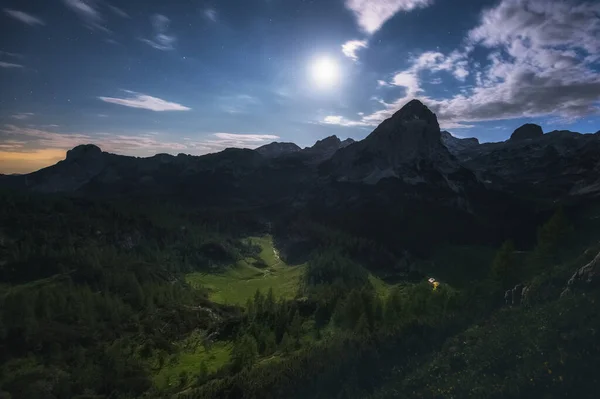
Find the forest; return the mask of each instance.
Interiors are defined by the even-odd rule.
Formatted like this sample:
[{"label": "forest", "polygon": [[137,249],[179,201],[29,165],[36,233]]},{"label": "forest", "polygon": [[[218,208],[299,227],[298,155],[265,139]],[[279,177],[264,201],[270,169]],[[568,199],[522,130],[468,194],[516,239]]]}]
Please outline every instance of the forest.
[{"label": "forest", "polygon": [[[509,239],[487,247],[443,245],[428,259],[410,259],[401,251],[370,238],[357,236],[303,215],[281,224],[245,210],[198,209],[157,202],[97,201],[56,196],[2,193],[0,197],[0,398],[451,398],[590,397],[598,383],[600,315],[596,312],[599,292],[585,289],[562,294],[571,275],[594,258],[600,250],[595,219],[568,208],[558,207],[540,226],[530,248],[520,248]],[[516,286],[527,286],[527,298],[507,298],[506,293]],[[283,292],[278,275],[290,280]],[[259,287],[253,291],[245,288],[250,283]]]}]

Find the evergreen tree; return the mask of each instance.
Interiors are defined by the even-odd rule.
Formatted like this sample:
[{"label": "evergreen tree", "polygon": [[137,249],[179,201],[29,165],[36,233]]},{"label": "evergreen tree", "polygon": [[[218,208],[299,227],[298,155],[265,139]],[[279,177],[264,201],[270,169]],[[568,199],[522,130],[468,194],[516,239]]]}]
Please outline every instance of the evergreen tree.
[{"label": "evergreen tree", "polygon": [[497,253],[493,261],[491,269],[492,278],[499,284],[502,290],[506,290],[513,287],[518,281],[518,272],[514,254],[515,250],[513,243],[510,241],[506,241]]},{"label": "evergreen tree", "polygon": [[246,368],[252,368],[258,357],[258,350],[257,343],[253,336],[246,334],[237,339],[234,345],[231,354],[231,367],[234,372],[238,372]]},{"label": "evergreen tree", "polygon": [[302,333],[302,320],[299,314],[298,310],[296,310],[288,328],[291,338],[292,336],[295,340],[297,344],[298,343]]},{"label": "evergreen tree", "polygon": [[283,336],[279,345],[279,349],[284,353],[288,353],[294,349],[294,344],[292,339],[286,331],[283,335]]}]

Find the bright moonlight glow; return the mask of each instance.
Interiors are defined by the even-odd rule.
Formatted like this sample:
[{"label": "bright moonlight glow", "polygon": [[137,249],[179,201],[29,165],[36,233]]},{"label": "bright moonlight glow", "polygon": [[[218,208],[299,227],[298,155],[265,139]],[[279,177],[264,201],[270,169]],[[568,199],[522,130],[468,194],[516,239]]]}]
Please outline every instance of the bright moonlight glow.
[{"label": "bright moonlight glow", "polygon": [[340,76],[338,65],[331,59],[326,57],[322,57],[315,60],[311,66],[311,75],[313,80],[317,86],[322,87],[328,87],[333,86],[338,83]]}]

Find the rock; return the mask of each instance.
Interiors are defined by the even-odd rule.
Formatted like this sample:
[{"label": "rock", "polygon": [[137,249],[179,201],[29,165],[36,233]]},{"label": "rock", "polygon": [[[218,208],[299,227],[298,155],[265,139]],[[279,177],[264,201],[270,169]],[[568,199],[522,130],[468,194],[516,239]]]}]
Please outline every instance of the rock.
[{"label": "rock", "polygon": [[560,296],[564,296],[571,292],[581,289],[588,289],[600,286],[600,252],[593,260],[576,271],[568,281],[567,286]]},{"label": "rock", "polygon": [[528,295],[529,289],[528,287],[522,284],[518,284],[513,288],[505,291],[504,297],[505,305],[510,306],[518,306],[524,304],[526,296]]},{"label": "rock", "polygon": [[75,147],[67,152],[66,159],[68,161],[72,161],[84,159],[99,158],[102,154],[102,150],[98,146],[91,144],[86,144],[84,145],[80,145]]},{"label": "rock", "polygon": [[450,133],[446,131],[442,131],[441,134],[442,143],[447,147],[450,152],[454,155],[461,152],[468,148],[475,147],[480,145],[478,138],[465,138],[463,139],[455,137]]},{"label": "rock", "polygon": [[284,142],[274,142],[257,148],[256,147],[255,151],[264,156],[268,158],[274,158],[293,153],[300,151],[302,149],[294,143]]},{"label": "rock", "polygon": [[525,124],[514,131],[509,140],[515,141],[533,139],[543,136],[543,131],[540,125],[534,124]]},{"label": "rock", "polygon": [[521,297],[521,304],[523,305],[527,305],[529,302],[529,294],[530,290],[529,286],[524,286],[522,290]]},{"label": "rock", "polygon": [[351,144],[355,143],[355,139],[354,141],[352,138],[348,138],[340,142],[340,148],[343,148],[349,146]]}]

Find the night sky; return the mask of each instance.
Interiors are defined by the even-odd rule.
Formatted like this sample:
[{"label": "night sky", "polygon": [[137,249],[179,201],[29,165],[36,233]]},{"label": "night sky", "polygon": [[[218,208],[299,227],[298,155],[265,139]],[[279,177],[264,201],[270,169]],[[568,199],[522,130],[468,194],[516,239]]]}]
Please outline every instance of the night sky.
[{"label": "night sky", "polygon": [[332,134],[362,140],[375,126],[412,98],[419,98],[437,113],[442,127],[461,137],[476,137],[483,141],[504,141],[515,128],[528,121],[543,125],[544,130],[567,129],[584,133],[600,131],[600,1],[527,0],[247,0],[193,1],[141,0],[0,0],[0,173],[25,173],[63,160],[66,150],[82,143],[95,143],[105,151],[140,156],[167,153],[205,154],[229,147],[255,147],[273,141],[292,141],[303,147]]}]

